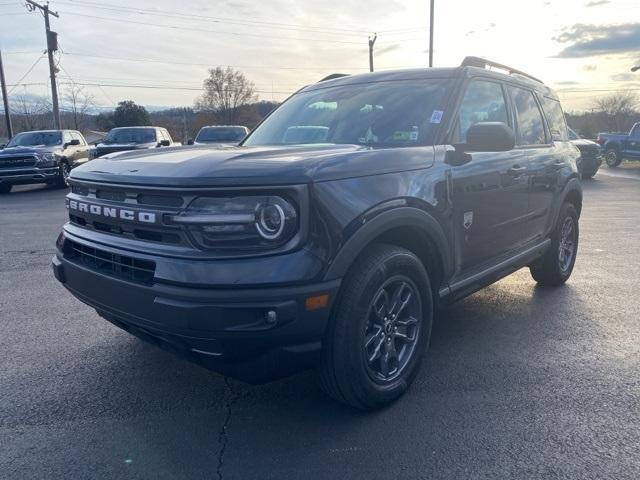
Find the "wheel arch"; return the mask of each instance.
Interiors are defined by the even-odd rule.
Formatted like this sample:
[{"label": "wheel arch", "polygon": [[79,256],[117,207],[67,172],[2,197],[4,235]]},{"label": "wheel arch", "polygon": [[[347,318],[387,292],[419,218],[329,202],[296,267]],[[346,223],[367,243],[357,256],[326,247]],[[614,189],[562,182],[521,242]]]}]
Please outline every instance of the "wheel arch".
[{"label": "wheel arch", "polygon": [[411,251],[419,258],[431,276],[432,287],[436,293],[443,282],[450,276],[452,268],[452,259],[450,247],[444,230],[439,221],[426,211],[413,207],[400,207],[385,211],[366,221],[362,225],[345,243],[332,262],[325,276],[325,280],[341,278],[345,275],[363,252],[371,245],[377,243],[384,243],[399,246]]}]

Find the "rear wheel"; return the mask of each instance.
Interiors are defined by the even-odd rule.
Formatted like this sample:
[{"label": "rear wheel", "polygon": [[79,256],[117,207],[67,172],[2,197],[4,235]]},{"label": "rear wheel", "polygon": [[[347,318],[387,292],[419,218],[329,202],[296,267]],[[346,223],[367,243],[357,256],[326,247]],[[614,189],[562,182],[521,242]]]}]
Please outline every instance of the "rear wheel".
[{"label": "rear wheel", "polygon": [[619,166],[622,161],[622,157],[618,149],[612,148],[608,148],[605,153],[605,160],[608,166],[613,168]]},{"label": "rear wheel", "polygon": [[339,401],[359,409],[368,410],[382,407],[396,399],[405,392],[417,372],[421,357],[429,341],[433,315],[433,304],[430,284],[428,275],[419,259],[411,251],[395,246],[379,244],[371,247],[364,253],[345,279],[338,304],[328,329],[323,347],[323,356],[320,371],[321,386],[331,396]]},{"label": "rear wheel", "polygon": [[10,192],[12,188],[12,184],[0,183],[0,194],[5,194]]},{"label": "rear wheel", "polygon": [[578,249],[579,233],[578,216],[575,207],[569,203],[565,203],[562,208],[555,228],[551,238],[551,244],[545,255],[534,264],[530,266],[530,271],[533,278],[541,285],[556,286],[564,284],[570,277],[575,264]]}]

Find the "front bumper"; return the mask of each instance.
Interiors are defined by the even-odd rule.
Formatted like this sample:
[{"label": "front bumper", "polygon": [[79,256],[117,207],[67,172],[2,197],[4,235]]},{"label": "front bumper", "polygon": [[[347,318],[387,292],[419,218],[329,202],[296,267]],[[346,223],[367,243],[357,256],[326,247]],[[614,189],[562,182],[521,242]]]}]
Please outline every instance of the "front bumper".
[{"label": "front bumper", "polygon": [[[203,288],[159,281],[145,285],[106,275],[66,257],[62,247],[52,259],[53,271],[57,279],[78,299],[94,308],[102,317],[136,336],[179,354],[210,369],[250,382],[261,382],[284,376],[315,365],[319,358],[321,343],[340,284],[339,280],[335,281],[282,287],[267,286]],[[326,307],[308,310],[305,304],[306,298],[328,294]],[[216,266],[212,260],[210,268],[215,270]]]},{"label": "front bumper", "polygon": [[16,168],[4,168],[0,169],[0,184],[6,184],[17,185],[39,183],[50,183],[54,181],[58,174],[59,170],[57,166],[49,167],[34,167]]}]

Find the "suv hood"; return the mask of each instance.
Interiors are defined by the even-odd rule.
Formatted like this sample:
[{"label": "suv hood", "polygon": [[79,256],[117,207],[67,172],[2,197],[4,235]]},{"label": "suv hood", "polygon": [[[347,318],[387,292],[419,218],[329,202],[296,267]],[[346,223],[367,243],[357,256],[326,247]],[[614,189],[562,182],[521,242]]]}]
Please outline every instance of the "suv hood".
[{"label": "suv hood", "polygon": [[111,158],[98,158],[72,170],[71,179],[114,183],[165,186],[203,187],[233,185],[269,185],[296,184],[427,168],[433,164],[434,147],[371,148],[355,145],[324,145],[302,146],[290,146],[213,148],[209,147],[173,148],[159,149],[155,151],[134,151]]}]

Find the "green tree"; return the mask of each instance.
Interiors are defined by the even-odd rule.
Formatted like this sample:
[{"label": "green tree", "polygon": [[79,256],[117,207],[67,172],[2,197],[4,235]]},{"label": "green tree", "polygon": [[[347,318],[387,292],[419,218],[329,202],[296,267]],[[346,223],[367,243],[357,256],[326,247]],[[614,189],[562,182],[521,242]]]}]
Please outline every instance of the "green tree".
[{"label": "green tree", "polygon": [[150,119],[148,111],[143,107],[130,100],[119,102],[113,113],[113,124],[115,127],[138,126],[146,126],[150,125]]}]

